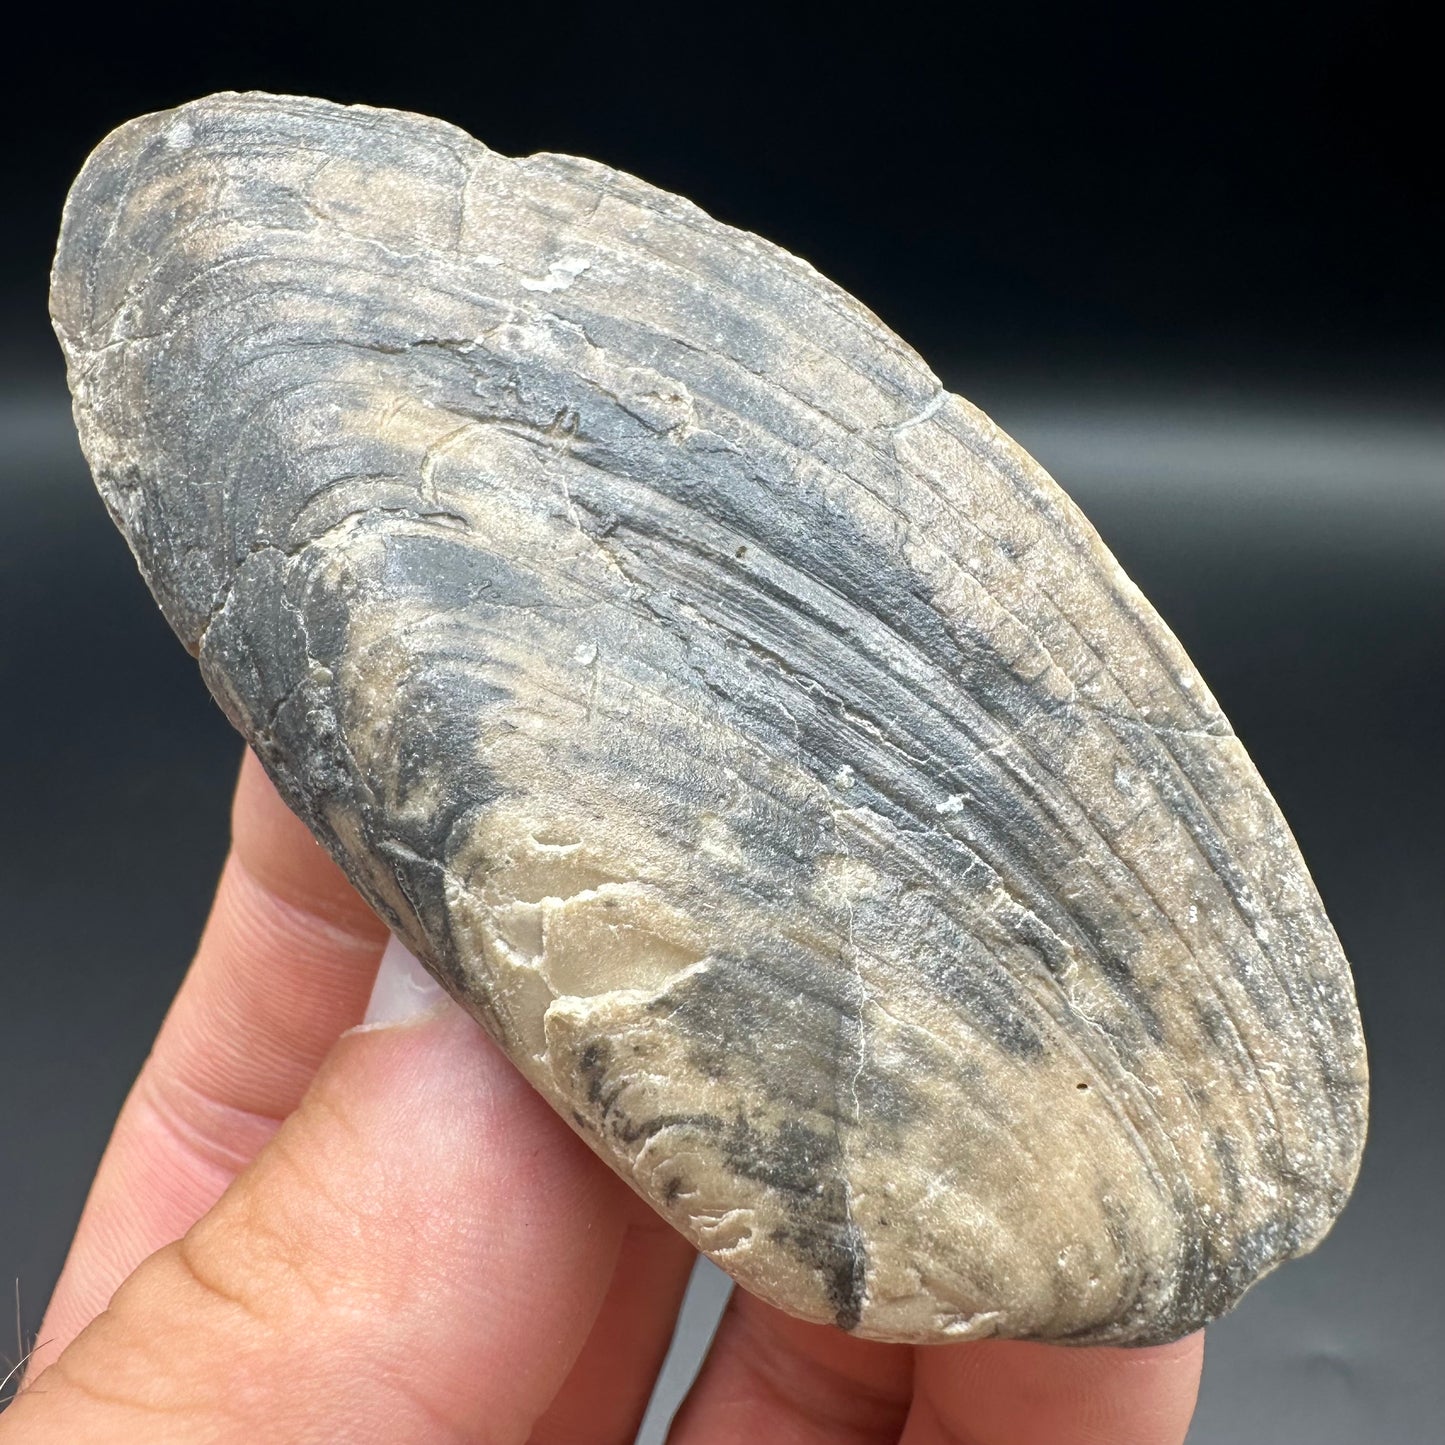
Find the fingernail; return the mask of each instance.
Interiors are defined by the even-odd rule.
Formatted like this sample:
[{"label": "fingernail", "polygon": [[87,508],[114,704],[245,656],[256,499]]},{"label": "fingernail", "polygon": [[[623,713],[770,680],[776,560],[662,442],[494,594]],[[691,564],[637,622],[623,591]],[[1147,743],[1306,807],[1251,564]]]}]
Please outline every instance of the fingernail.
[{"label": "fingernail", "polygon": [[383,954],[362,1027],[379,1028],[405,1024],[450,1005],[449,997],[408,949],[397,938],[391,937]]}]

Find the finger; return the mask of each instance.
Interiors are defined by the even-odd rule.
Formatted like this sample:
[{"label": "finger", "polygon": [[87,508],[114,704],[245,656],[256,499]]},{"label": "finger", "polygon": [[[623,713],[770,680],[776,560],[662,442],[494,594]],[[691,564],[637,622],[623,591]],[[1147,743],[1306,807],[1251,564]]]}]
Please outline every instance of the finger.
[{"label": "finger", "polygon": [[79,1445],[91,1441],[243,1442],[326,1438],[354,1445],[448,1445],[471,1440],[522,1445],[581,1350],[608,1287],[625,1226],[624,1198],[613,1178],[461,1011],[449,1005],[423,1022],[354,1031],[340,1041],[305,1100],[254,1163],[186,1237],[149,1259],[119,1290],[110,1306],[0,1419],[0,1443]]},{"label": "finger", "polygon": [[794,1320],[740,1291],[735,1291],[700,1377],[680,1411],[668,1445],[730,1445],[757,1440],[776,1445],[894,1445],[907,1415],[912,1386],[912,1351],[906,1347],[861,1341],[834,1328]]},{"label": "finger", "polygon": [[361,1018],[386,931],[300,822],[288,811],[250,753],[246,754],[233,808],[233,844],[198,952],[117,1122],[40,1334],[34,1369],[40,1368],[105,1306],[112,1292],[142,1259],[179,1236],[214,1202],[298,1102],[338,1034]]},{"label": "finger", "polygon": [[1195,1407],[1203,1358],[1203,1333],[1169,1345],[1139,1349],[1058,1347],[1014,1341],[995,1341],[920,1349],[916,1369],[916,1396],[901,1445],[1140,1445],[1181,1445]]},{"label": "finger", "polygon": [[695,1255],[690,1245],[636,1196],[624,1194],[629,1221],[609,1290],[587,1342],[554,1402],[532,1432],[531,1445],[632,1445],[669,1345]]}]

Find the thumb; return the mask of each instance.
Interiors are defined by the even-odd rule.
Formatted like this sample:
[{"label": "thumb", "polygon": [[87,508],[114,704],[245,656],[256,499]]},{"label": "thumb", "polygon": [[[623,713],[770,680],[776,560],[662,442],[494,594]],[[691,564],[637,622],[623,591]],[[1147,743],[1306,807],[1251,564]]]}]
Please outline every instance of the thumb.
[{"label": "thumb", "polygon": [[395,943],[372,996],[374,1021],[341,1037],[303,1102],[253,1164],[183,1239],[148,1258],[119,1289],[108,1307],[18,1399],[0,1421],[0,1442],[193,1441],[343,1439],[355,1445],[474,1438],[521,1443],[558,1388],[583,1343],[607,1288],[622,1234],[625,1192],[530,1088],[471,1020],[443,997]]}]

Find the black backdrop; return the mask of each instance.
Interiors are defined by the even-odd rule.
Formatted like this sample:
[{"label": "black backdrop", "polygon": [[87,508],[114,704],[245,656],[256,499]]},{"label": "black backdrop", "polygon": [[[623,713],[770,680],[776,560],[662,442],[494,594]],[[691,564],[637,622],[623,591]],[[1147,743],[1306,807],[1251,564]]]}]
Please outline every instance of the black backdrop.
[{"label": "black backdrop", "polygon": [[91,26],[57,16],[43,57],[13,46],[6,80],[8,201],[0,231],[0,496],[0,697],[0,894],[8,927],[0,968],[0,1286],[18,1278],[25,1328],[35,1328],[107,1128],[192,947],[224,846],[225,807],[238,747],[159,618],[92,494],[68,425],[62,368],[44,316],[45,277],[63,192],[92,144],[120,120],[219,88],[292,90],[434,112],[505,151],[573,150],[634,171],[801,253],[862,298],[1041,459],[1082,504],[1199,663],[1286,809],[1356,967],[1377,1076],[1372,1141],[1357,1199],[1319,1254],[1276,1275],[1215,1331],[1195,1442],[1426,1442],[1440,1437],[1445,1256],[1436,1222],[1445,1161],[1439,1135],[1442,890],[1440,729],[1445,470],[1440,264],[1445,213],[1428,158],[1436,151],[1433,54],[1405,8],[1363,4],[955,8],[942,20],[900,6],[812,17],[724,7],[363,8],[296,5],[128,7]]}]

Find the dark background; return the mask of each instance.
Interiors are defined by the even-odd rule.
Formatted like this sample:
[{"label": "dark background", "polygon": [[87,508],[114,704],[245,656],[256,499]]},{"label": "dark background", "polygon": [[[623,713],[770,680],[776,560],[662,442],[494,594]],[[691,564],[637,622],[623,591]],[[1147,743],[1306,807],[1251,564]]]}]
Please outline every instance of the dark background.
[{"label": "dark background", "polygon": [[1214,1330],[1194,1443],[1429,1445],[1445,1419],[1442,1092],[1442,658],[1445,539],[1445,321],[1436,60],[1413,8],[1357,4],[953,8],[932,19],[901,5],[804,19],[738,7],[445,9],[415,3],[374,13],[358,6],[126,7],[98,27],[63,17],[43,59],[13,51],[4,90],[9,186],[0,237],[0,730],[0,903],[0,1287],[18,1278],[25,1329],[36,1328],[108,1127],[192,948],[224,848],[225,808],[239,747],[154,608],[91,489],[69,426],[62,365],[44,314],[47,265],[65,189],[94,142],[128,117],[224,88],[291,90],[439,113],[502,151],[573,150],[636,172],[800,253],[859,296],[1046,464],[1083,506],[1198,662],[1291,819],[1357,972],[1376,1080],[1372,1138],[1357,1198],[1318,1255],[1279,1272]]}]

